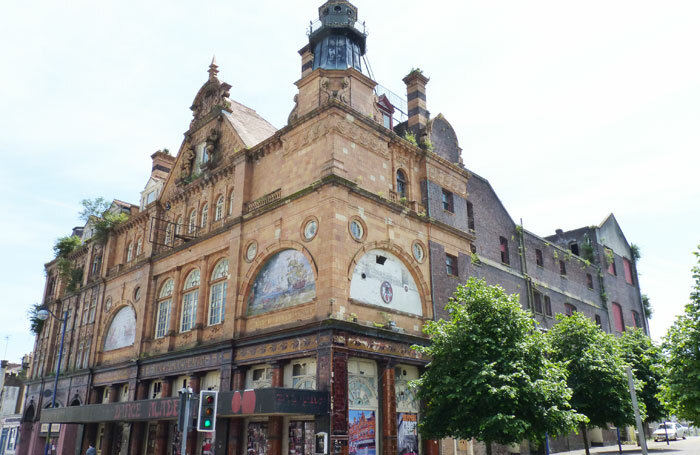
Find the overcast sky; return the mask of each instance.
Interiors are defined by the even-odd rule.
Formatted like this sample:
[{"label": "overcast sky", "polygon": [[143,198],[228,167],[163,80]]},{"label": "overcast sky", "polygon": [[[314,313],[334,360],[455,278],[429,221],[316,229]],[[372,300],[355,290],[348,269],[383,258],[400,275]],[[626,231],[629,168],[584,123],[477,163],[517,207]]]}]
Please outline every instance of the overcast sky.
[{"label": "overcast sky", "polygon": [[[355,0],[369,29],[368,56],[377,82],[402,95],[406,91],[401,80],[413,67],[420,67],[430,79],[426,101],[433,116],[443,112],[457,131],[466,167],[489,179],[513,218],[538,235],[599,223],[610,212],[614,212],[628,239],[641,247],[639,270],[642,291],[650,296],[654,309],[652,336],[659,339],[688,300],[691,284],[692,252],[700,242],[700,61],[698,57],[700,1],[616,1],[383,1]],[[305,30],[322,1],[185,1],[39,2],[4,2],[0,16],[0,180],[2,184],[0,233],[2,308],[0,323],[0,354],[5,352],[5,336],[10,336],[6,357],[14,361],[33,347],[25,314],[29,306],[41,299],[44,283],[43,264],[52,258],[52,243],[78,224],[79,200],[100,196],[137,202],[150,172],[150,154],[164,147],[177,152],[191,118],[190,103],[205,80],[210,59],[216,54],[221,78],[232,85],[231,97],[256,110],[278,128],[285,126],[300,73],[299,49],[307,42]]]}]

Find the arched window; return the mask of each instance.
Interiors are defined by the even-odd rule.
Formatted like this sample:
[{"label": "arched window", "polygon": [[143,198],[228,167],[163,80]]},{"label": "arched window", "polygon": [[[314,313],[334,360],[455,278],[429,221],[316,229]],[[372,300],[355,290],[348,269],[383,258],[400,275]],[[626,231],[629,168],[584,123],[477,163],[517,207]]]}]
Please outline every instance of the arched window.
[{"label": "arched window", "polygon": [[133,256],[133,242],[130,242],[128,245],[126,255],[126,262],[130,262],[132,260]]},{"label": "arched window", "polygon": [[612,304],[615,330],[618,332],[624,332],[625,330],[624,320],[621,306],[618,303],[614,302]]},{"label": "arched window", "polygon": [[[124,306],[115,315],[107,331],[104,344],[104,351],[114,350],[133,345],[135,340],[136,324],[135,312],[131,306]],[[82,367],[86,367],[86,361]],[[89,354],[89,349],[86,350]]]},{"label": "arched window", "polygon": [[207,224],[208,218],[208,204],[204,204],[201,211],[201,228],[205,228]]},{"label": "arched window", "polygon": [[183,332],[187,332],[193,328],[196,320],[198,296],[200,281],[200,273],[197,268],[188,274],[183,287],[182,306],[182,311],[180,331]]},{"label": "arched window", "polygon": [[195,232],[196,228],[196,212],[193,208],[190,212],[189,216],[188,225],[188,234],[191,234]]},{"label": "arched window", "polygon": [[138,241],[137,239],[136,252],[136,257],[140,256],[142,252],[143,242],[143,238],[141,237],[139,237]]},{"label": "arched window", "polygon": [[396,175],[396,190],[399,198],[407,198],[407,180],[405,174],[402,169],[398,169]]},{"label": "arched window", "polygon": [[165,235],[165,239],[164,243],[167,245],[171,244],[173,240],[173,232],[175,228],[174,227],[175,225],[169,222],[168,223],[166,229]]},{"label": "arched window", "polygon": [[169,323],[174,283],[172,279],[168,279],[163,285],[158,297],[155,336],[155,338],[161,338],[166,335],[169,327]]},{"label": "arched window", "polygon": [[219,196],[217,200],[215,214],[215,221],[219,221],[223,216],[224,208],[224,198],[223,196]]},{"label": "arched window", "polygon": [[180,235],[182,231],[183,222],[183,218],[182,216],[178,216],[175,226],[175,235]]},{"label": "arched window", "polygon": [[228,213],[230,216],[233,212],[234,193],[233,189],[230,193],[229,198],[229,204]]},{"label": "arched window", "polygon": [[228,270],[229,263],[227,259],[222,259],[216,265],[212,273],[210,284],[209,318],[208,325],[214,325],[223,322],[227,288]]}]

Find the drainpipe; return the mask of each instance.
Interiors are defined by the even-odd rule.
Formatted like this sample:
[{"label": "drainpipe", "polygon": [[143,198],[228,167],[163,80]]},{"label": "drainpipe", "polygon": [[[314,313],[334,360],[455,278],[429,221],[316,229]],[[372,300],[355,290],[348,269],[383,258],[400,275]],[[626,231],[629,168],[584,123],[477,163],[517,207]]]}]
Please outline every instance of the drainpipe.
[{"label": "drainpipe", "polygon": [[520,229],[518,230],[516,224],[516,233],[518,237],[519,247],[519,253],[522,273],[524,277],[526,286],[527,300],[527,305],[530,310],[532,314],[534,314],[533,301],[533,290],[532,281],[527,272],[527,266],[525,254],[524,235],[524,230],[522,218],[520,220]]}]

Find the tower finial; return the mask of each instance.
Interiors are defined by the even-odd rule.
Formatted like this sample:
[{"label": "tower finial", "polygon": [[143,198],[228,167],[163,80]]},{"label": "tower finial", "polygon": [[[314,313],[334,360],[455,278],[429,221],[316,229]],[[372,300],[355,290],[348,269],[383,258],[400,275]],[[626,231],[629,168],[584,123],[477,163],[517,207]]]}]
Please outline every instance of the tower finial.
[{"label": "tower finial", "polygon": [[214,54],[208,71],[210,80],[214,80],[217,79],[218,70],[218,66],[216,62],[216,58]]}]

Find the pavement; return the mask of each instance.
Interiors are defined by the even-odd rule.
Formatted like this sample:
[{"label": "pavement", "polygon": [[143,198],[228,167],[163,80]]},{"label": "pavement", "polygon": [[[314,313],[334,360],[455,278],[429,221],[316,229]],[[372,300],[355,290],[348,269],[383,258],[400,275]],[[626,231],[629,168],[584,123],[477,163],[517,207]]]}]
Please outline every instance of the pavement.
[{"label": "pavement", "polygon": [[[687,455],[700,455],[700,436],[689,436],[686,440],[670,441],[668,445],[665,441],[659,442],[647,441],[648,450],[650,454]],[[619,449],[617,445],[614,446],[596,447],[590,449],[590,454],[599,454],[612,455],[619,454]],[[622,444],[622,455],[642,454],[641,447],[634,445],[626,445]],[[560,452],[555,455],[585,455],[585,449],[566,452]]]}]

